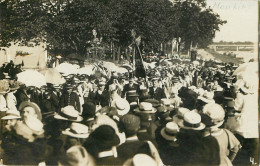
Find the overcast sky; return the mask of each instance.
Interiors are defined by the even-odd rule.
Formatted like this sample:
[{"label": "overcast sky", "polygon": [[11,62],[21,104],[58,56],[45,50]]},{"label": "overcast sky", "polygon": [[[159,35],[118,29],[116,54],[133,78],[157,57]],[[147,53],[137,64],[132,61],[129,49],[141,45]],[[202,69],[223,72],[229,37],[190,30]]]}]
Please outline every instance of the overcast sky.
[{"label": "overcast sky", "polygon": [[226,41],[248,41],[257,42],[258,40],[258,0],[207,0],[207,5],[211,7],[215,12],[219,14],[222,19],[227,21],[227,23],[220,27],[220,31],[216,33],[216,37],[215,37],[214,41],[217,42],[221,40]]}]

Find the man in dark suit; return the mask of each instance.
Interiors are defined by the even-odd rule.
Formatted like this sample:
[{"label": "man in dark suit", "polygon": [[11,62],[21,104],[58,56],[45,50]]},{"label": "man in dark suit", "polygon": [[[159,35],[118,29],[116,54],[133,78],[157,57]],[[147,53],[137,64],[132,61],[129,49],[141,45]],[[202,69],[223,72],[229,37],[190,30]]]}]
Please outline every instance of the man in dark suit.
[{"label": "man in dark suit", "polygon": [[79,96],[78,97],[77,93],[73,92],[73,88],[72,85],[67,85],[65,92],[61,95],[60,104],[61,108],[65,107],[66,106],[70,105],[74,106],[74,108],[78,111],[80,111],[80,107]]},{"label": "man in dark suit", "polygon": [[25,85],[21,85],[20,87],[15,94],[15,96],[17,100],[17,108],[18,108],[20,104],[24,101],[29,101],[30,99],[29,95],[27,93],[27,87]]},{"label": "man in dark suit", "polygon": [[[140,141],[138,137],[137,138],[137,133],[140,127],[140,123],[141,121],[139,117],[135,115],[131,114],[127,114],[123,116],[122,116],[119,123],[121,130],[125,133],[126,137],[126,141],[124,143],[117,147],[118,154],[122,161],[126,161],[127,159],[131,158],[138,153],[140,148],[146,144],[146,141]],[[122,162],[121,164],[123,164]]]},{"label": "man in dark suit", "polygon": [[102,107],[109,106],[110,104],[110,95],[108,91],[106,90],[105,89],[105,82],[99,82],[98,86],[98,90],[96,91],[94,97],[95,95],[94,100],[96,105],[101,105]]},{"label": "man in dark suit", "polygon": [[159,87],[159,82],[158,78],[154,78],[153,77],[152,82],[153,87],[150,87],[149,90],[149,94],[151,97],[152,98],[153,98],[159,101],[163,98],[166,98],[166,95],[163,89]]},{"label": "man in dark suit", "polygon": [[140,89],[139,85],[134,83],[134,78],[130,78],[129,81],[129,83],[124,86],[122,94],[122,98],[124,98],[126,94],[126,92],[134,90],[137,92],[138,95],[140,91]]}]

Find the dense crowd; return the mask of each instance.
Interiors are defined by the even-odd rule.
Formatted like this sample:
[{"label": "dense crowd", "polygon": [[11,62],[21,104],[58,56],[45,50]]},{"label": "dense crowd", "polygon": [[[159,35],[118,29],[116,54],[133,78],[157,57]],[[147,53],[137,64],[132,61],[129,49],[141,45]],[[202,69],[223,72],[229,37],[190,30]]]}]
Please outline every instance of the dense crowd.
[{"label": "dense crowd", "polygon": [[232,75],[237,67],[231,64],[218,63],[211,61],[199,63],[185,63],[179,62],[170,64],[157,62],[154,68],[146,68],[146,78],[136,78],[133,73],[120,74],[113,70],[109,76],[104,73],[98,77],[96,75],[76,74],[62,75],[66,81],[64,84],[48,84],[39,88],[32,86],[28,86],[16,80],[14,76],[10,77],[5,71],[5,77],[0,81],[1,155],[2,163],[8,165],[121,165],[132,166],[147,165],[151,166],[164,165],[246,165],[257,161],[258,155],[257,150],[258,134],[258,92],[251,81],[244,74]]}]

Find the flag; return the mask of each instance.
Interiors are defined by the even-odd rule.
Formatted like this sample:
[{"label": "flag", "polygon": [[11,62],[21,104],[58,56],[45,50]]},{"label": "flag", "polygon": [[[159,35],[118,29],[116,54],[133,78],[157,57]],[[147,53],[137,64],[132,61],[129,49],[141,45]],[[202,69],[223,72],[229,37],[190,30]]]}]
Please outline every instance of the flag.
[{"label": "flag", "polygon": [[143,62],[142,56],[138,46],[136,44],[137,49],[135,50],[138,50],[136,54],[135,55],[134,63],[135,65],[135,75],[138,79],[140,77],[144,78],[146,77],[146,73],[145,68]]},{"label": "flag", "polygon": [[135,41],[138,47],[140,45],[141,41],[141,36],[139,36],[139,37],[135,39]]}]

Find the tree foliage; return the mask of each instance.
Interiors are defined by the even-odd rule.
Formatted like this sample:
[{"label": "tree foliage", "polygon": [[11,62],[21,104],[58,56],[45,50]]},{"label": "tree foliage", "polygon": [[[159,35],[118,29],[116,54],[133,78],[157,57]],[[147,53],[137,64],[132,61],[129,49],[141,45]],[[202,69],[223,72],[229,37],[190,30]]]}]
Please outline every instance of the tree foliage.
[{"label": "tree foliage", "polygon": [[179,39],[180,37],[182,43],[187,47],[191,45],[199,45],[203,47],[207,46],[215,36],[215,32],[219,30],[219,26],[226,22],[220,19],[218,14],[214,13],[211,9],[206,7],[205,0],[174,0],[173,2],[168,0],[73,0],[2,0],[0,3],[0,45],[7,46],[11,41],[20,42],[27,45],[29,41],[39,42],[43,41],[47,43],[48,48],[51,53],[67,55],[73,53],[81,55],[86,54],[86,50],[91,46],[90,42],[93,41],[92,29],[96,30],[98,39],[102,39],[102,44],[109,45],[112,43],[118,47],[126,48],[133,43],[132,29],[136,32],[136,37],[141,36],[142,40],[141,44],[145,51],[156,51],[160,50],[161,43],[166,43],[174,38]]}]

